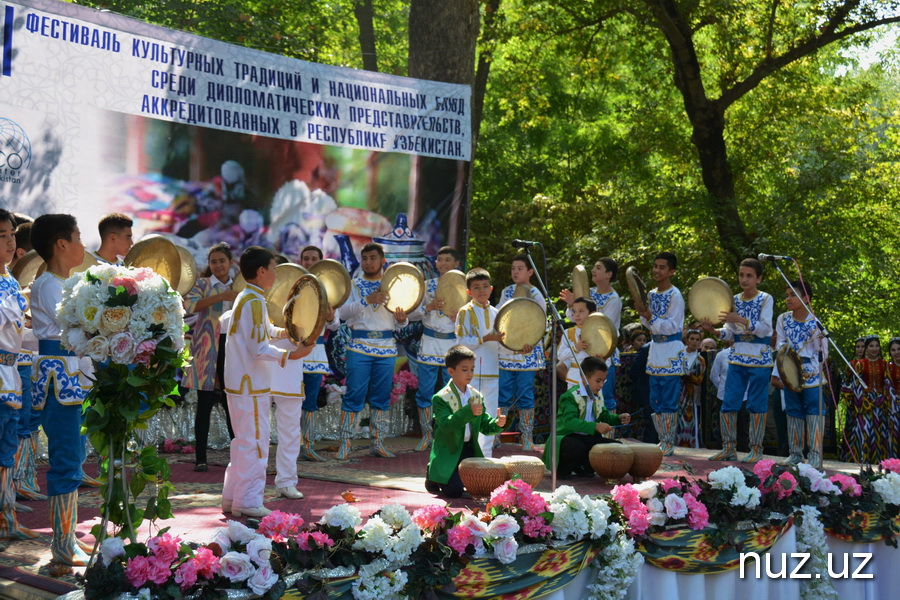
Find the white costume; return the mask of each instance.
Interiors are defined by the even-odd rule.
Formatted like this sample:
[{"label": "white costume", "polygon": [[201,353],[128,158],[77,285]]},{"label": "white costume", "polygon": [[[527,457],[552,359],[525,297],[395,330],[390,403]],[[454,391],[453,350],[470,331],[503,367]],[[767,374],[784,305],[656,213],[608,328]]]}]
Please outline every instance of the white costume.
[{"label": "white costume", "polygon": [[443,368],[445,355],[449,349],[458,343],[456,336],[456,323],[440,310],[427,311],[425,307],[434,300],[438,282],[438,278],[428,279],[424,298],[419,307],[408,316],[411,321],[422,320],[424,331],[418,356],[418,362]]},{"label": "white costume", "polygon": [[[278,435],[278,443],[276,449],[276,473],[275,484],[276,488],[293,487],[298,483],[297,464],[300,448],[302,407],[305,396],[303,382],[304,360],[288,360],[284,366],[270,362],[271,390],[271,400],[275,406],[275,422]],[[288,352],[293,351],[296,347],[290,339],[273,340],[273,345]]]},{"label": "white costume", "polygon": [[[495,416],[499,403],[499,341],[483,341],[483,337],[493,331],[494,323],[498,310],[490,305],[481,305],[473,300],[459,310],[456,321],[456,332],[459,343],[469,347],[475,354],[475,377],[471,383],[485,398],[485,414]],[[493,436],[479,435],[479,444],[485,457],[492,457]]]},{"label": "white costume", "polygon": [[581,338],[581,327],[575,326],[565,330],[565,336],[569,339],[569,343],[562,339],[558,347],[557,354],[558,363],[566,365],[567,369],[566,381],[567,385],[567,389],[577,386],[581,387],[581,375],[579,366],[583,360],[589,356],[588,351],[574,351],[575,346]]}]

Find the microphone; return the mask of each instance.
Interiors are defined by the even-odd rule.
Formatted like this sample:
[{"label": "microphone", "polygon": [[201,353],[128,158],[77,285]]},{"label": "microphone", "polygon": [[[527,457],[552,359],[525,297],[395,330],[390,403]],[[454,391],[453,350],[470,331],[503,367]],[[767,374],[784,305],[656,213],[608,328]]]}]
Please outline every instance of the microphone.
[{"label": "microphone", "polygon": [[517,248],[524,249],[528,249],[533,247],[539,244],[539,242],[514,239],[512,242],[512,247]]},{"label": "microphone", "polygon": [[762,262],[767,261],[773,262],[786,260],[791,261],[795,260],[791,257],[786,255],[778,255],[764,254],[762,253],[758,255],[758,260]]}]

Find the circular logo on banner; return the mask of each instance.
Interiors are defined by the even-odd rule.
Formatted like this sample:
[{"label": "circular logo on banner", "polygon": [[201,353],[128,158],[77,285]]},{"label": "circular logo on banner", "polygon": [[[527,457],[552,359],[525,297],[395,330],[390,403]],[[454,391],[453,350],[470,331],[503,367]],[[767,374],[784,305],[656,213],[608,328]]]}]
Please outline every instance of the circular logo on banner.
[{"label": "circular logo on banner", "polygon": [[15,175],[29,167],[32,156],[32,147],[25,130],[17,123],[9,119],[0,117],[0,172],[9,175]]}]

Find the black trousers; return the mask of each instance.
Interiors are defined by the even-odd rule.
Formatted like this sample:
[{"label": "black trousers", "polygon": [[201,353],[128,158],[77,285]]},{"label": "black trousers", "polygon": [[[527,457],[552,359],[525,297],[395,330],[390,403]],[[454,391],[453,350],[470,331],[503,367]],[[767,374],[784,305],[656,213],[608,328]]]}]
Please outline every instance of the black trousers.
[{"label": "black trousers", "polygon": [[608,439],[596,432],[590,435],[584,435],[576,433],[570,434],[564,437],[560,444],[557,473],[557,477],[566,477],[574,472],[580,474],[593,473],[589,458],[590,451],[595,444],[622,443],[617,440]]},{"label": "black trousers", "polygon": [[[221,403],[224,409],[230,438],[234,439],[234,435],[225,394],[219,390],[211,391],[197,390],[198,399],[197,410],[195,421],[195,464],[202,464],[207,462],[208,437],[212,410],[216,403]],[[216,379],[220,387],[224,389],[223,375],[224,371],[225,347],[225,335],[220,335],[217,358],[216,373]]]},{"label": "black trousers", "polygon": [[[449,481],[445,484],[440,484],[441,494],[448,498],[457,498],[461,497],[464,491],[464,486],[459,475],[459,462],[454,470]],[[459,461],[460,462],[464,459],[474,457],[474,452],[471,448],[473,441],[464,444]],[[477,444],[477,434],[473,433],[474,438]]]}]

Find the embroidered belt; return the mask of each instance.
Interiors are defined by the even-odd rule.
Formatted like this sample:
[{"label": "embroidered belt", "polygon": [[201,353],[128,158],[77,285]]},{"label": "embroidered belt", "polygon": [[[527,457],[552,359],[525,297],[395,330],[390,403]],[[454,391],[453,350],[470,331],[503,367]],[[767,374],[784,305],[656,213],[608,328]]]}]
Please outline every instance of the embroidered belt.
[{"label": "embroidered belt", "polygon": [[456,334],[453,332],[439,332],[429,328],[425,326],[423,333],[428,336],[438,339],[450,340],[451,339],[456,339]]},{"label": "embroidered belt", "polygon": [[682,333],[678,333],[674,334],[668,335],[656,334],[652,335],[652,341],[656,343],[664,343],[678,341],[682,341]]},{"label": "embroidered belt", "polygon": [[393,330],[357,330],[355,329],[351,331],[352,339],[391,339],[393,335]]},{"label": "embroidered belt", "polygon": [[45,356],[76,356],[75,354],[68,350],[62,348],[60,340],[39,340],[39,354]]},{"label": "embroidered belt", "polygon": [[741,334],[735,336],[735,341],[743,343],[751,343],[767,345],[771,345],[771,336],[759,337],[755,336],[752,334]]},{"label": "embroidered belt", "polygon": [[18,353],[10,352],[4,350],[0,350],[0,365],[7,366],[16,366],[18,361]]}]

